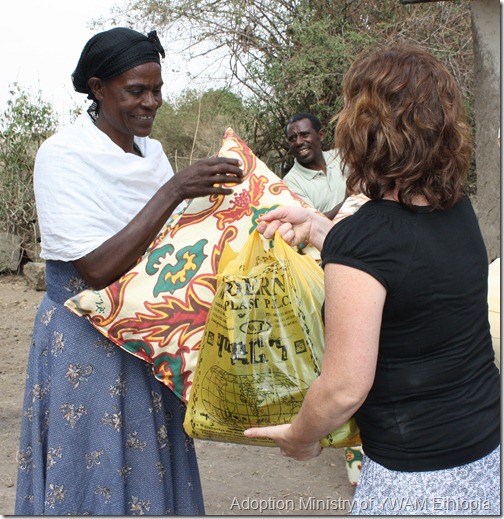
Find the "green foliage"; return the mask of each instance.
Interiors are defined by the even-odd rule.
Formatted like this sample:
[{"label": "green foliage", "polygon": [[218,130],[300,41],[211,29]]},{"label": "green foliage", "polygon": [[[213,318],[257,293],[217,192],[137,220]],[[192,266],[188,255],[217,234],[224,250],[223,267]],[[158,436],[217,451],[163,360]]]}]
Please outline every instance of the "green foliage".
[{"label": "green foliage", "polygon": [[232,127],[239,134],[244,110],[242,102],[238,96],[225,89],[212,89],[202,93],[190,89],[185,91],[173,101],[165,101],[158,111],[152,136],[161,142],[176,172],[199,159],[214,156],[221,146],[223,133],[228,127]]},{"label": "green foliage", "polygon": [[0,115],[0,230],[18,235],[23,241],[22,247],[36,256],[36,244],[38,240],[37,222],[33,189],[33,172],[35,156],[40,144],[56,130],[57,122],[51,105],[42,100],[40,91],[33,97],[18,85],[14,84],[10,92],[12,97],[7,103],[7,107]]},{"label": "green foliage", "polygon": [[298,112],[310,112],[315,114],[327,129],[325,147],[330,147],[333,135],[329,123],[342,106],[341,87],[343,76],[356,55],[369,45],[372,40],[368,35],[349,30],[343,35],[335,30],[330,19],[320,18],[305,26],[306,20],[294,22],[291,30],[296,33],[296,53],[287,55],[281,60],[270,63],[266,70],[266,77],[272,87],[271,97],[252,114],[254,107],[250,106],[251,119],[261,129],[261,133],[255,137],[251,144],[259,155],[265,155],[268,150],[276,150],[276,157],[270,155],[269,162],[280,166],[277,170],[281,177],[291,166],[287,153],[287,145],[284,134],[284,127],[289,117]]},{"label": "green foliage", "polygon": [[[169,35],[170,40],[184,41],[186,46],[185,58],[189,59],[203,55],[208,56],[215,52],[223,63],[229,62],[227,73],[228,82],[242,97],[247,114],[243,121],[243,137],[258,156],[267,161],[269,166],[282,176],[289,163],[283,129],[288,118],[298,111],[309,111],[317,115],[326,126],[342,106],[341,87],[344,74],[355,57],[366,47],[398,40],[407,40],[422,44],[441,58],[458,80],[471,111],[473,62],[470,5],[470,0],[403,5],[396,0],[204,0],[128,0],[123,8],[115,9],[115,19],[147,30],[153,26]],[[332,128],[328,127],[326,146],[331,146]],[[219,78],[227,72],[219,67]],[[209,85],[214,78],[208,77]]]}]

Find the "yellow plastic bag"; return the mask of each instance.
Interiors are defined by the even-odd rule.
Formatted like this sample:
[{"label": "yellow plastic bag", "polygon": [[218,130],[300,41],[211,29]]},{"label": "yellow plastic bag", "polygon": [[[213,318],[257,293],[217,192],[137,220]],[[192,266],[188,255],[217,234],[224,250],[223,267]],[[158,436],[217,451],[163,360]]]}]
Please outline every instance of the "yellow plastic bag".
[{"label": "yellow plastic bag", "polygon": [[[229,249],[223,252],[217,277],[217,290],[207,318],[184,424],[185,430],[192,438],[268,446],[276,446],[272,440],[261,438],[246,438],[242,432],[249,427],[290,423],[299,411],[309,386],[319,374],[323,352],[324,336],[321,308],[324,297],[323,271],[311,256],[298,254],[277,235],[270,243],[255,230],[237,255]],[[358,444],[360,440],[356,423],[353,418],[321,442],[323,446],[343,447]]]}]

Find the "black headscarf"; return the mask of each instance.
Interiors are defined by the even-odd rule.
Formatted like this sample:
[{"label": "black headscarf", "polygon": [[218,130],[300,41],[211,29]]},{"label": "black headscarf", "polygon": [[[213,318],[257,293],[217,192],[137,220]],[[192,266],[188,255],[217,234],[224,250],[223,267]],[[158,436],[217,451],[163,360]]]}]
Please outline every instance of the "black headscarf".
[{"label": "black headscarf", "polygon": [[151,31],[147,36],[134,30],[127,28],[118,27],[96,34],[87,42],[82,52],[76,68],[72,75],[73,88],[78,92],[88,94],[88,98],[95,101],[88,111],[93,116],[93,112],[97,115],[99,107],[89,87],[88,82],[91,77],[95,77],[105,80],[113,78],[134,67],[145,63],[154,62],[160,64],[160,56],[165,58],[165,52],[160,42],[156,31]]}]

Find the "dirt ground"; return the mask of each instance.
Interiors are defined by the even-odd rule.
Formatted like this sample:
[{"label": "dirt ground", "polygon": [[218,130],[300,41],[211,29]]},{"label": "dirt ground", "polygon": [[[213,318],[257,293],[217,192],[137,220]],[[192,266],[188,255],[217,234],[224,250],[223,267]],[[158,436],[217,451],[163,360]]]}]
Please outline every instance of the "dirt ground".
[{"label": "dirt ground", "polygon": [[[320,457],[306,462],[299,462],[282,457],[277,448],[248,446],[196,440],[196,444],[207,515],[346,515],[349,511],[350,504],[355,488],[348,482],[342,449],[325,449]],[[16,483],[16,451],[18,447],[19,429],[24,388],[24,376],[34,317],[44,293],[30,289],[21,275],[0,275],[0,348],[2,361],[0,365],[0,515],[13,515]]]}]

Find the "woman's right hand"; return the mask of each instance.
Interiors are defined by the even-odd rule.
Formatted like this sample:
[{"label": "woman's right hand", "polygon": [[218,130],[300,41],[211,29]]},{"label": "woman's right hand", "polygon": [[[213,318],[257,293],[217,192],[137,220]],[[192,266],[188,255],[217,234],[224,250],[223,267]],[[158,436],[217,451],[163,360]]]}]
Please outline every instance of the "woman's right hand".
[{"label": "woman's right hand", "polygon": [[283,206],[260,216],[258,220],[257,230],[268,239],[272,239],[276,232],[290,245],[295,246],[309,241],[311,221],[314,212],[302,207],[290,206]]},{"label": "woman's right hand", "polygon": [[238,184],[243,181],[244,173],[240,166],[241,162],[237,159],[221,157],[215,157],[200,160],[180,171],[168,182],[170,189],[180,201],[214,194],[217,195],[227,195],[233,192],[231,188],[222,186],[225,184]]},{"label": "woman's right hand", "polygon": [[320,213],[314,210],[295,206],[282,206],[267,213],[259,216],[257,230],[264,235],[264,238],[271,239],[277,231],[281,237],[291,246],[310,243],[318,249],[322,248],[323,242],[327,233],[333,225],[329,219]]}]

